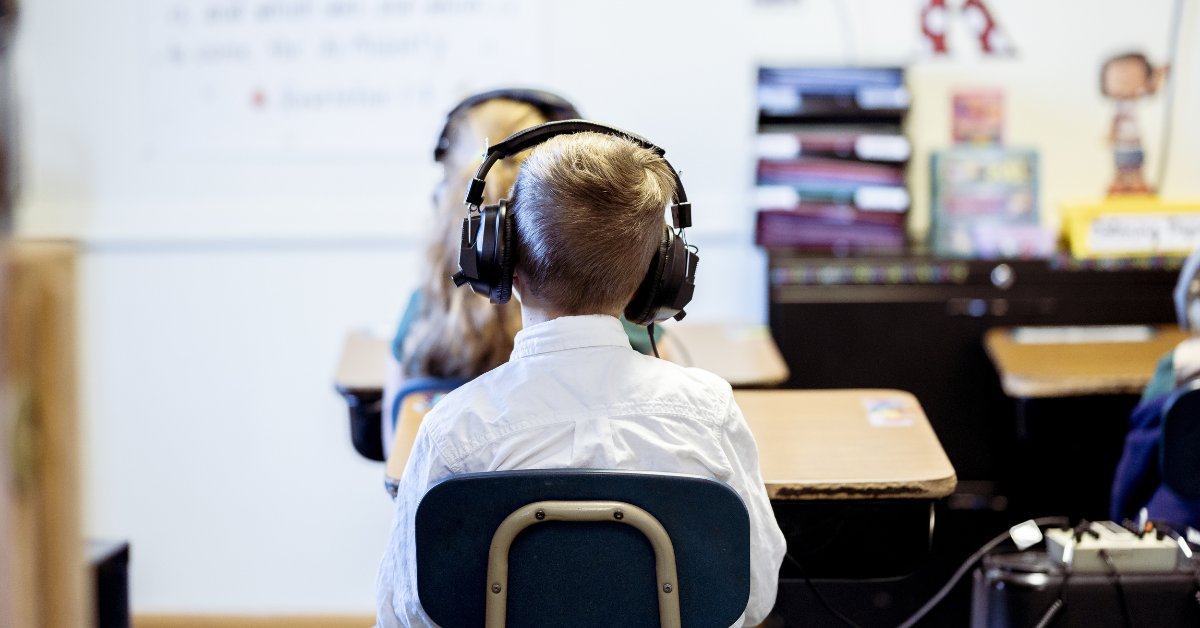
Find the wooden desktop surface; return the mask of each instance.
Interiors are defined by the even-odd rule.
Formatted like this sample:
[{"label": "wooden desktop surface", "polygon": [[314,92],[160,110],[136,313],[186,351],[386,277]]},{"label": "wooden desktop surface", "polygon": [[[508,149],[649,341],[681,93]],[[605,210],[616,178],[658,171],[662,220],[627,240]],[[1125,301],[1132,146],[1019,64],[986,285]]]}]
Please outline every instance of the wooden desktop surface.
[{"label": "wooden desktop surface", "polygon": [[1174,325],[1155,326],[1153,338],[1143,342],[1074,343],[1050,344],[1018,344],[1012,339],[1013,328],[994,328],[987,331],[984,340],[985,349],[1000,375],[1002,388],[1009,397],[1028,399],[1036,398],[1118,394],[1140,394],[1152,377],[1158,360],[1182,341],[1189,337]]},{"label": "wooden desktop surface", "polygon": [[[738,390],[733,394],[757,442],[761,472],[771,499],[787,500],[906,498],[936,499],[953,493],[957,475],[915,397],[903,391],[878,389],[851,390],[773,391]],[[867,406],[890,402],[903,409],[899,418],[880,426],[873,425]]]},{"label": "wooden desktop surface", "polygon": [[[790,374],[780,352],[766,326],[734,323],[682,325],[667,326],[665,347],[671,354],[671,360],[681,365],[699,367],[725,379],[735,386],[774,386],[786,381]],[[335,378],[335,386],[341,391],[381,391],[383,387],[386,358],[391,349],[391,340],[356,331],[347,336]]]},{"label": "wooden desktop surface", "polygon": [[[867,389],[863,390],[785,391],[738,390],[733,393],[758,446],[760,469],[770,498],[780,500],[811,500],[905,498],[936,499],[953,493],[956,483],[955,472],[918,403],[911,394],[897,390]],[[408,399],[399,417],[391,458],[387,461],[387,475],[398,482],[405,467],[418,428],[428,409],[422,398],[416,401],[421,407],[409,407],[415,400]],[[868,405],[891,402],[904,409],[897,425],[874,426],[869,419]]]},{"label": "wooden desktop surface", "polygon": [[733,323],[681,324],[668,327],[663,343],[670,353],[669,360],[687,367],[694,366],[716,374],[735,386],[774,386],[785,382],[790,376],[789,370],[766,325]]},{"label": "wooden desktop surface", "polygon": [[347,336],[340,361],[335,376],[334,384],[339,391],[382,391],[384,384],[386,359],[390,350],[391,340],[377,337],[365,332],[352,332]]}]

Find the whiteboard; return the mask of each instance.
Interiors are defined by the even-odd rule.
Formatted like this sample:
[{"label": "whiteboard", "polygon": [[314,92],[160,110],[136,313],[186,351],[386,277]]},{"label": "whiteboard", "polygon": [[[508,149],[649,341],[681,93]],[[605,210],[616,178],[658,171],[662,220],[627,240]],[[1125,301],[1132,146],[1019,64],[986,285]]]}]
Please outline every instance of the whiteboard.
[{"label": "whiteboard", "polygon": [[[983,59],[957,20],[951,58],[920,57],[919,0],[808,0],[796,4],[671,0],[239,0],[45,0],[23,4],[16,59],[23,153],[20,234],[103,241],[404,239],[419,242],[432,224],[430,193],[442,174],[430,156],[446,111],[468,94],[503,86],[540,87],[560,94],[578,105],[585,116],[637,132],[667,149],[694,202],[695,236],[706,231],[750,248],[753,238],[755,79],[759,65],[906,65],[914,102],[907,124],[914,154],[908,163],[913,222],[919,229],[928,222],[928,151],[948,144],[951,93],[962,86],[994,85],[1006,89],[1006,136],[1013,146],[1038,146],[1042,158],[1045,203],[1102,193],[1112,158],[1101,137],[1113,113],[1094,87],[1098,64],[1115,51],[1142,47],[1161,59],[1170,0],[1155,0],[1138,13],[1072,30],[1059,27],[1082,12],[1119,11],[1118,1],[1049,3],[1015,1],[994,7],[1021,54],[1008,60]],[[1198,163],[1198,142],[1178,139],[1167,194],[1191,197],[1200,180],[1179,175]],[[1196,109],[1199,46],[1181,57],[1177,113]],[[1158,129],[1160,100],[1145,104],[1144,128]],[[1198,127],[1190,117],[1177,114],[1179,138],[1195,137]],[[1185,26],[1185,42],[1198,26],[1194,16]],[[1148,155],[1156,156],[1155,137],[1147,137]]]},{"label": "whiteboard", "polygon": [[[540,12],[532,11],[525,0],[144,0],[141,5],[143,88],[146,154],[150,156],[275,157],[286,156],[335,157],[368,155],[426,159],[444,113],[474,86],[497,84],[527,85],[541,82],[540,64],[487,62],[501,45],[498,35],[537,28]],[[540,58],[539,37],[504,38],[504,55],[532,59]]]}]

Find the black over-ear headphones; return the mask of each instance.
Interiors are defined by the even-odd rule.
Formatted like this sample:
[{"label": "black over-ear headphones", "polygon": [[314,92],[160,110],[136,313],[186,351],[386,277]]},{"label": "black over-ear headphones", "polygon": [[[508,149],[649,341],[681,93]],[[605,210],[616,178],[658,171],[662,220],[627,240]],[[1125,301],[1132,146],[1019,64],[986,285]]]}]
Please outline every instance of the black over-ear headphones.
[{"label": "black over-ear headphones", "polygon": [[[627,139],[661,156],[666,152],[644,138],[612,126],[583,120],[566,120],[546,123],[523,130],[488,148],[484,160],[469,186],[465,201],[468,206],[468,217],[464,220],[460,253],[460,270],[452,276],[457,287],[469,282],[473,290],[496,304],[506,303],[511,296],[514,266],[517,258],[515,225],[507,198],[481,209],[487,173],[498,160],[512,156],[557,136],[585,132],[595,132]],[[672,318],[680,321],[685,315],[683,308],[692,300],[698,255],[683,236],[683,230],[691,225],[691,207],[678,174],[668,163],[675,182],[672,210],[674,229],[664,224],[660,243],[643,280],[624,312],[628,320],[639,325],[646,325]]]}]

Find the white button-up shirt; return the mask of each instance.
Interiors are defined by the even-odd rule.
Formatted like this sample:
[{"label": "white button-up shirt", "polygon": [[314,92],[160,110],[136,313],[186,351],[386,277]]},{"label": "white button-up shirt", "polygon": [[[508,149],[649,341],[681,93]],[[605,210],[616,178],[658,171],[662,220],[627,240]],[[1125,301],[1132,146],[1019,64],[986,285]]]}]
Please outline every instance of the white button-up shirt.
[{"label": "white button-up shirt", "polygon": [[684,473],[715,478],[731,486],[743,498],[750,517],[751,587],[747,609],[735,626],[760,624],[774,606],[778,573],[787,546],[775,520],[759,469],[757,446],[726,382],[705,370],[683,367],[633,351],[617,317],[602,315],[562,317],[519,331],[510,361],[448,394],[423,420],[401,479],[392,529],[376,583],[378,623],[382,628],[436,626],[420,606],[416,586],[414,519],[417,507],[428,488],[448,476],[465,473],[522,469],[588,468]]}]

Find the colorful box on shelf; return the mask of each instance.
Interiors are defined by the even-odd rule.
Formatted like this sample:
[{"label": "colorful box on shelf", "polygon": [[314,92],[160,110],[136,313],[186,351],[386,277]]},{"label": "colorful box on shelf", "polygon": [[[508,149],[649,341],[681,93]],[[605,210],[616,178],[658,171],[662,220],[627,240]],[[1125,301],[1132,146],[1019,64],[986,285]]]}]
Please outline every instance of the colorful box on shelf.
[{"label": "colorful box on shelf", "polygon": [[1164,201],[1154,196],[1130,196],[1126,197],[1110,197],[1100,202],[1063,205],[1064,229],[1073,257],[1080,258],[1165,256],[1189,254],[1200,242],[1200,200],[1184,201]]}]

